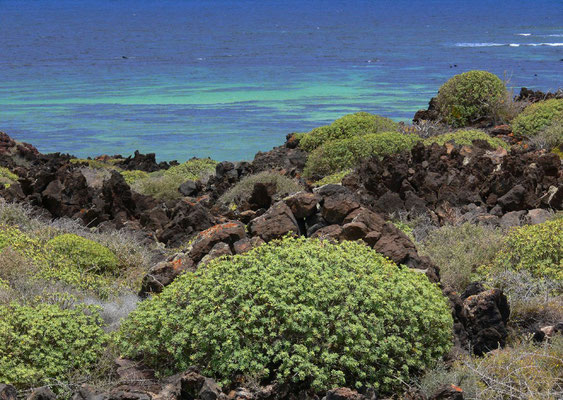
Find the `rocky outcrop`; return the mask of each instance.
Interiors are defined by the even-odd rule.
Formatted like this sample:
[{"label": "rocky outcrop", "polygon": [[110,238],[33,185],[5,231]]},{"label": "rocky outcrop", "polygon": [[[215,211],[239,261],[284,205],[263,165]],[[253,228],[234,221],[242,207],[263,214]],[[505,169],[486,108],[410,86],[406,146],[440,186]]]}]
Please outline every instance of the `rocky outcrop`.
[{"label": "rocky outcrop", "polygon": [[114,158],[123,159],[115,165],[119,167],[126,170],[139,170],[147,172],[152,172],[157,171],[163,169],[167,169],[173,165],[177,165],[178,163],[173,161],[172,163],[164,162],[157,163],[155,153],[142,154],[136,150],[133,157],[130,156],[124,159],[120,156],[114,156]]},{"label": "rocky outcrop", "polygon": [[445,288],[444,292],[450,300],[454,322],[454,342],[457,347],[466,350],[470,350],[477,355],[482,355],[487,352],[504,346],[508,335],[507,325],[510,314],[510,308],[506,297],[501,290],[497,289],[486,290],[481,283],[471,283],[461,296]]},{"label": "rocky outcrop", "polygon": [[411,152],[390,156],[381,160],[375,159],[365,162],[343,180],[343,184],[359,196],[360,203],[374,211],[387,214],[399,211],[410,212],[430,211],[440,223],[455,222],[470,218],[499,225],[499,218],[508,212],[542,209],[563,210],[563,168],[558,155],[542,152],[507,152],[503,149],[492,149],[485,143],[476,143],[478,147],[440,146],[436,144],[426,147],[421,144],[416,145]]}]

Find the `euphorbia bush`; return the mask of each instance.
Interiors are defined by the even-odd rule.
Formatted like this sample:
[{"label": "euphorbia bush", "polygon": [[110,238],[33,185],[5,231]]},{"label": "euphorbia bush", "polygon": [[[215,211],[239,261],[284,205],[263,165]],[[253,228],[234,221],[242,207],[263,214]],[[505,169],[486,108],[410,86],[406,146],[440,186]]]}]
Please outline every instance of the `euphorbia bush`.
[{"label": "euphorbia bush", "polygon": [[40,304],[33,307],[15,304],[0,305],[0,382],[12,384],[22,388],[42,385],[54,379],[64,381],[68,380],[72,373],[85,373],[97,360],[104,347],[106,336],[102,328],[102,321],[96,308],[82,306],[72,309],[63,309],[53,304]]},{"label": "euphorbia bush", "polygon": [[349,138],[356,136],[396,130],[398,125],[393,121],[387,118],[364,112],[353,113],[346,115],[334,121],[332,124],[316,128],[300,137],[300,147],[307,151],[311,151],[325,143],[333,140]]},{"label": "euphorbia bush", "polygon": [[424,140],[424,145],[430,145],[433,143],[437,143],[441,145],[451,141],[459,145],[463,145],[470,146],[474,140],[483,140],[490,144],[494,148],[501,147],[508,149],[510,146],[501,139],[492,137],[483,131],[479,130],[457,130],[457,131],[436,136],[434,136]]},{"label": "euphorbia bush", "polygon": [[305,176],[323,176],[330,175],[343,170],[353,168],[362,160],[373,157],[382,157],[387,155],[399,153],[406,150],[410,150],[420,139],[417,135],[411,134],[405,134],[397,132],[384,132],[366,135],[331,141],[324,144],[316,149],[309,155],[304,172]]},{"label": "euphorbia bush", "polygon": [[404,267],[399,267],[360,242],[347,242],[339,244],[301,238],[285,238],[259,247],[243,255],[216,260],[194,272],[187,272],[178,278],[160,294],[142,303],[121,326],[118,339],[123,355],[141,360],[164,375],[181,371],[192,365],[199,365],[205,374],[215,377],[225,384],[241,378],[282,382],[298,382],[311,385],[315,390],[325,390],[339,385],[376,387],[380,392],[388,392],[408,379],[409,375],[430,365],[449,350],[452,325],[451,312],[439,288],[428,281],[425,275]]},{"label": "euphorbia bush", "polygon": [[456,75],[450,79],[440,87],[436,100],[438,110],[441,116],[448,124],[459,127],[466,126],[483,118],[491,118],[508,98],[506,88],[502,80],[490,72],[475,70]]},{"label": "euphorbia bush", "polygon": [[518,271],[525,270],[531,273],[535,278],[547,278],[559,281],[563,281],[563,217],[559,217],[540,224],[515,228],[509,232],[504,241],[503,247],[496,256],[493,262],[493,268],[502,269],[510,269]]},{"label": "euphorbia bush", "polygon": [[[563,99],[552,99],[535,103],[525,108],[512,122],[512,129],[515,134],[523,136],[534,136],[550,125],[554,119],[563,117]],[[560,135],[563,136],[563,132],[560,131]]]}]

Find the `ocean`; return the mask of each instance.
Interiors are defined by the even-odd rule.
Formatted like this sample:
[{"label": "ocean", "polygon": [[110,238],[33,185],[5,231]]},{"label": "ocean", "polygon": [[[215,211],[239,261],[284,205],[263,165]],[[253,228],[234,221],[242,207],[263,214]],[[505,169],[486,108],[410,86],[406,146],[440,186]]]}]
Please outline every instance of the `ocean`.
[{"label": "ocean", "polygon": [[130,154],[135,150],[157,153],[157,160],[185,160],[194,156],[226,160],[246,160],[283,142],[287,133],[307,131],[351,112],[367,111],[402,121],[410,121],[417,110],[424,108],[443,82],[455,74],[474,69],[486,69],[507,80],[517,91],[523,86],[546,91],[562,87],[563,55],[563,6],[561,0],[508,1],[504,0],[370,0],[345,1],[339,0],[232,0],[161,0],[0,0],[0,129],[19,140],[30,142],[43,152],[66,152],[82,157],[104,154]]}]

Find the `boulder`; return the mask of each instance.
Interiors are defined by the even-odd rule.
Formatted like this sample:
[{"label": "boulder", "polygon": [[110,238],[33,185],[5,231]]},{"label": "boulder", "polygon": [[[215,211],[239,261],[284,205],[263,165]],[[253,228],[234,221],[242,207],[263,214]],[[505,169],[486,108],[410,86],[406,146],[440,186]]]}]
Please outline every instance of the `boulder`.
[{"label": "boulder", "polygon": [[369,233],[369,229],[364,223],[360,222],[350,222],[342,226],[342,230],[340,234],[340,240],[357,240],[362,239]]},{"label": "boulder", "polygon": [[248,201],[250,205],[251,209],[256,210],[263,208],[267,209],[271,206],[273,197],[277,190],[277,185],[273,182],[258,182],[254,184],[250,197]]},{"label": "boulder", "polygon": [[190,258],[196,263],[200,261],[204,256],[208,254],[217,243],[222,242],[226,243],[230,245],[246,237],[245,225],[239,221],[230,221],[225,223],[213,226],[199,233],[192,244],[189,254]]},{"label": "boulder", "polygon": [[310,193],[302,191],[285,198],[284,200],[287,206],[289,207],[296,219],[300,219],[304,218],[309,217],[316,213],[318,203],[320,199],[318,195],[314,193]]},{"label": "boulder", "polygon": [[254,237],[252,238],[244,238],[238,241],[233,244],[234,253],[237,254],[242,254],[251,250],[256,247],[260,246],[260,245],[266,243],[259,237]]},{"label": "boulder", "polygon": [[356,391],[349,388],[343,387],[339,387],[341,388],[336,388],[328,391],[326,394],[325,400],[367,400],[367,397],[361,394]]},{"label": "boulder", "polygon": [[196,181],[191,180],[187,180],[179,186],[178,191],[184,196],[194,196],[198,191],[198,185]]},{"label": "boulder", "polygon": [[497,203],[502,207],[504,211],[513,211],[522,209],[526,193],[526,189],[521,185],[517,185],[512,188],[505,194],[499,198],[498,197]]},{"label": "boulder", "polygon": [[144,276],[139,294],[140,297],[145,297],[150,293],[160,293],[164,287],[172,283],[175,278],[182,273],[193,268],[195,263],[188,257],[179,257],[171,261],[163,261],[158,263],[150,269],[148,273]]},{"label": "boulder", "polygon": [[346,216],[348,216],[351,212],[360,207],[360,205],[356,199],[352,195],[343,193],[342,194],[338,194],[325,198],[322,204],[321,213],[324,219],[331,224],[341,224]]},{"label": "boulder", "polygon": [[451,384],[447,384],[438,388],[429,398],[429,400],[464,400],[464,394],[463,389],[455,385]]},{"label": "boulder", "polygon": [[27,398],[27,400],[56,400],[56,395],[52,392],[50,388],[46,387],[39,387],[41,388],[34,389],[31,393]]},{"label": "boulder", "polygon": [[214,259],[219,257],[228,255],[232,255],[232,253],[230,247],[227,243],[220,242],[215,244],[208,254],[203,257],[199,265],[203,265],[208,263]]},{"label": "boulder", "polygon": [[533,209],[529,211],[525,218],[526,223],[533,225],[538,224],[545,222],[552,217],[552,214],[548,211],[544,209]]},{"label": "boulder", "polygon": [[180,391],[181,399],[190,400],[200,399],[203,400],[215,400],[221,395],[221,389],[213,379],[202,376],[196,368],[192,367],[180,377]]},{"label": "boulder", "polygon": [[[7,384],[1,384],[0,382],[0,400],[17,400],[17,392],[14,386]],[[1,140],[1,135],[0,138]]]},{"label": "boulder", "polygon": [[482,355],[487,352],[504,346],[508,335],[506,325],[509,319],[510,311],[507,299],[501,290],[497,289],[493,289],[483,291],[469,296],[463,300],[463,319],[465,322],[465,326],[473,351],[477,355]]},{"label": "boulder", "polygon": [[505,229],[507,228],[521,226],[523,223],[526,215],[526,211],[512,211],[503,215],[500,219],[500,226]]},{"label": "boulder", "polygon": [[249,224],[249,231],[252,236],[258,236],[262,239],[267,242],[271,240],[280,238],[287,234],[292,233],[298,235],[300,232],[298,224],[293,214],[288,206],[282,201],[280,201],[272,206],[267,212],[251,221]]},{"label": "boulder", "polygon": [[342,226],[335,224],[326,226],[315,231],[310,237],[314,238],[325,239],[336,241],[340,239],[342,232]]}]

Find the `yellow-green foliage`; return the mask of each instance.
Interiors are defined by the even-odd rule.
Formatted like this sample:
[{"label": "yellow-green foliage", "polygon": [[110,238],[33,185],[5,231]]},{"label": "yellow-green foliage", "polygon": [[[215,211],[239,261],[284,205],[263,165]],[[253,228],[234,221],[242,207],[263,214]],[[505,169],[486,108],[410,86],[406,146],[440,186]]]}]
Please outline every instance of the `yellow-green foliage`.
[{"label": "yellow-green foliage", "polygon": [[299,183],[292,179],[275,172],[264,171],[260,173],[243,178],[242,180],[221,196],[219,200],[224,203],[228,204],[240,198],[248,198],[251,194],[256,183],[271,183],[276,185],[276,191],[281,197],[293,193],[298,192],[304,189]]},{"label": "yellow-green foliage", "polygon": [[[531,137],[539,133],[544,128],[550,125],[554,118],[561,118],[563,115],[563,99],[552,99],[532,104],[524,109],[512,122],[512,129],[515,135],[527,136]],[[559,135],[563,135],[562,131]]]},{"label": "yellow-green foliage", "polygon": [[498,253],[493,262],[493,269],[500,269],[527,270],[537,278],[547,278],[560,281],[563,281],[563,217],[559,217],[540,224],[521,227],[511,230],[505,238],[502,249]]},{"label": "yellow-green foliage", "polygon": [[140,360],[164,374],[185,370],[189,365],[200,365],[204,374],[217,378],[224,384],[229,384],[238,373],[245,378],[259,380],[272,378],[278,382],[308,382],[315,390],[322,391],[336,386],[373,387],[385,394],[407,381],[410,374],[431,365],[449,350],[451,342],[452,317],[450,309],[439,288],[423,275],[405,267],[400,268],[360,242],[345,242],[337,244],[302,238],[285,238],[256,248],[245,254],[213,261],[206,266],[180,276],[160,294],[142,302],[122,325],[118,338],[123,354]]},{"label": "yellow-green foliage", "polygon": [[181,184],[188,180],[199,180],[206,176],[213,173],[217,162],[210,159],[198,159],[194,158],[180,165],[171,167],[167,170],[163,170],[150,173],[148,177],[136,180],[132,185],[132,189],[139,193],[165,200],[174,199],[181,197],[178,189]]},{"label": "yellow-green foliage", "polygon": [[37,279],[55,280],[63,282],[74,287],[95,292],[99,296],[107,298],[115,288],[116,278],[120,265],[117,257],[110,250],[98,243],[73,234],[65,234],[57,236],[45,243],[38,239],[31,237],[14,227],[0,226],[0,254],[8,247],[25,257],[31,263],[38,268]]},{"label": "yellow-green foliage", "polygon": [[149,173],[139,170],[124,170],[126,171],[121,171],[121,174],[129,185],[131,185],[138,181],[142,179],[145,179],[149,177]]},{"label": "yellow-green foliage", "polygon": [[380,133],[352,137],[345,139],[334,140],[326,143],[312,151],[308,158],[304,172],[307,177],[320,176],[327,176],[354,167],[362,160],[373,157],[382,157],[387,155],[399,153],[406,150],[410,150],[420,139],[417,135],[411,134],[405,134],[397,132],[384,132]]},{"label": "yellow-green foliage", "polygon": [[424,140],[424,145],[430,145],[433,143],[443,145],[448,142],[452,141],[459,145],[471,146],[474,140],[483,140],[489,143],[493,148],[502,147],[508,150],[509,145],[501,139],[492,137],[480,130],[457,130],[457,131],[436,136],[434,136]]},{"label": "yellow-green foliage", "polygon": [[0,382],[12,384],[20,388],[36,387],[48,383],[53,379],[67,381],[71,374],[78,372],[85,373],[97,360],[104,347],[106,336],[102,328],[102,321],[97,310],[91,307],[82,306],[71,309],[63,309],[53,304],[39,304],[35,306],[24,306],[13,303],[9,305],[0,305]]},{"label": "yellow-green foliage", "polygon": [[482,118],[487,118],[494,117],[495,113],[506,99],[506,89],[504,83],[494,74],[484,71],[479,71],[475,70],[456,75],[440,87],[436,100],[438,110],[442,118],[450,125],[459,127],[466,126]]},{"label": "yellow-green foliage", "polygon": [[7,168],[3,167],[0,167],[0,184],[2,184],[8,186],[17,181],[18,180],[18,176],[12,172]]},{"label": "yellow-green foliage", "polygon": [[340,184],[345,176],[346,176],[352,172],[352,170],[351,169],[347,169],[327,176],[317,181],[313,184],[313,186],[318,187],[329,184]]},{"label": "yellow-green foliage", "polygon": [[362,135],[397,130],[398,124],[387,118],[364,112],[355,113],[347,115],[336,120],[330,125],[316,128],[300,137],[300,147],[307,151],[311,151],[325,143],[333,140],[349,138]]},{"label": "yellow-green foliage", "polygon": [[111,159],[107,161],[104,161],[92,159],[83,159],[75,158],[70,160],[71,163],[76,164],[86,164],[89,168],[96,169],[105,169],[120,170],[120,168],[116,167],[115,164],[123,160],[118,159]]},{"label": "yellow-green foliage", "polygon": [[70,263],[75,268],[81,271],[88,272],[102,273],[115,272],[118,268],[119,261],[116,256],[107,248],[98,243],[74,234],[63,234],[51,239],[46,245],[46,250],[50,260],[59,265],[66,263]]}]

